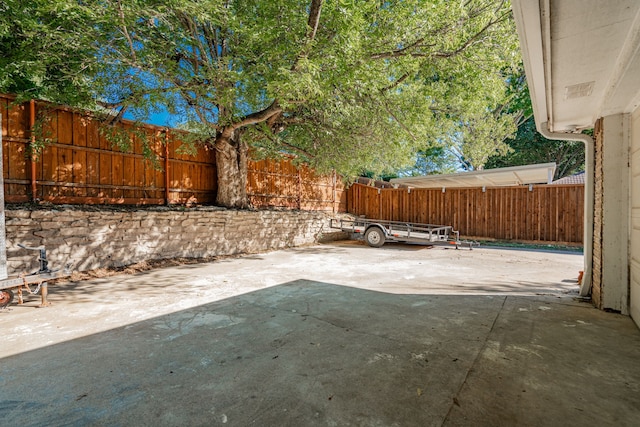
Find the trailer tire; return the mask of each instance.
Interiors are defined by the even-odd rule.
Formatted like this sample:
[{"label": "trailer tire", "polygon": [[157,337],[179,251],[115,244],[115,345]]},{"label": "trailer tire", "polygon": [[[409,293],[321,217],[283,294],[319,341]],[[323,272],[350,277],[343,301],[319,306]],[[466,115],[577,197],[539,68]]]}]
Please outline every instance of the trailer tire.
[{"label": "trailer tire", "polygon": [[12,302],[14,298],[14,294],[12,290],[8,289],[2,289],[4,290],[0,290],[0,308],[3,308],[7,306]]},{"label": "trailer tire", "polygon": [[367,229],[364,237],[367,244],[372,247],[380,247],[384,245],[385,241],[385,235],[383,231],[380,227],[374,226]]}]

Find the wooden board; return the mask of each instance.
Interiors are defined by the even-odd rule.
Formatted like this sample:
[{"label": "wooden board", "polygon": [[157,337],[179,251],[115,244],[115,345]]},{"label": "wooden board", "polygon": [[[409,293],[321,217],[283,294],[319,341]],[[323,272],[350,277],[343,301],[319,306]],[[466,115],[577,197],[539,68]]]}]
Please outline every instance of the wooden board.
[{"label": "wooden board", "polygon": [[461,235],[506,240],[550,242],[581,243],[583,237],[584,185],[547,185],[514,187],[476,188],[432,189],[380,189],[359,184],[353,184],[348,191],[348,212],[357,215],[364,215],[369,218],[387,220],[449,225],[460,231]]},{"label": "wooden board", "polygon": [[[166,128],[146,125],[142,128],[134,128],[134,123],[126,121],[118,125],[130,134],[131,150],[126,152],[113,145],[103,130],[104,125],[90,114],[36,101],[36,115],[42,119],[44,134],[49,141],[36,163],[37,194],[40,199],[56,203],[111,203],[156,204],[165,198],[165,179],[168,172],[170,201],[197,203],[213,203],[217,188],[215,150],[209,146],[202,146],[194,156],[176,152],[182,144],[180,131],[170,130],[167,137]],[[334,211],[347,211],[348,194],[343,183],[331,175],[319,175],[307,167],[297,167],[290,158],[270,160],[250,161],[247,188],[255,207],[279,207]],[[29,103],[14,104],[12,96],[0,95],[4,157],[4,176],[12,183],[5,183],[5,191],[9,201],[24,201],[31,190],[31,163],[27,154],[31,136]],[[157,157],[158,170],[152,160],[144,158],[143,140]],[[169,143],[169,170],[165,170],[165,141]],[[141,132],[146,133],[146,138],[139,137]]]}]

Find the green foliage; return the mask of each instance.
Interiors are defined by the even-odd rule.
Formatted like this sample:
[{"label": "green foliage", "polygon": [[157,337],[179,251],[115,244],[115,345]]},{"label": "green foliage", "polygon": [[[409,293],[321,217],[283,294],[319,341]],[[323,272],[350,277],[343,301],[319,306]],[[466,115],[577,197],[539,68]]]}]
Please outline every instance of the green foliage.
[{"label": "green foliage", "polygon": [[152,141],[150,140],[148,131],[142,127],[140,123],[135,123],[131,126],[124,127],[119,124],[108,126],[103,126],[99,128],[100,134],[105,139],[110,142],[112,146],[123,152],[132,152],[135,143],[140,144],[143,156],[149,161],[154,169],[158,170],[162,169],[159,156],[152,148]]},{"label": "green foliage", "polygon": [[28,146],[28,153],[30,158],[39,158],[46,145],[52,142],[55,142],[52,137],[53,133],[46,116],[47,109],[43,109],[37,117],[32,128],[32,132],[35,137]]},{"label": "green foliage", "polygon": [[507,96],[508,102],[505,106],[506,112],[515,114],[518,119],[515,123],[519,126],[526,120],[533,116],[533,109],[523,64],[521,63],[516,70],[511,70],[511,74],[507,76],[507,81],[508,85],[507,90]]},{"label": "green foliage", "polygon": [[397,175],[401,177],[420,176],[436,174],[446,174],[455,173],[458,167],[459,163],[455,155],[448,150],[443,146],[434,146],[426,149],[418,151],[414,165],[408,168],[400,170]]},{"label": "green foliage", "polygon": [[392,2],[369,1],[229,0],[36,0],[25,7],[20,0],[3,0],[2,6],[11,12],[0,18],[0,37],[11,52],[0,66],[4,76],[0,89],[77,105],[97,104],[144,120],[155,112],[165,110],[182,118],[184,128],[197,133],[191,141],[212,142],[226,131],[234,132],[264,154],[292,153],[321,171],[335,170],[348,177],[366,170],[379,174],[412,165],[417,153],[437,146],[453,150],[472,167],[480,167],[491,153],[506,151],[501,140],[514,132],[514,114],[501,111],[509,95],[507,77],[519,62],[517,39],[507,0],[469,0],[464,2],[411,0]]},{"label": "green foliage", "polygon": [[485,168],[494,168],[553,162],[557,165],[555,175],[555,180],[584,170],[585,157],[584,148],[582,142],[549,140],[537,132],[533,114],[533,110],[523,67],[521,66],[508,79],[509,85],[508,89],[509,103],[505,108],[508,112],[516,114],[518,129],[516,134],[505,141],[509,150],[496,153],[487,160]]},{"label": "green foliage", "polygon": [[81,107],[89,107],[95,105],[95,98],[92,84],[92,77],[100,65],[96,58],[98,47],[95,42],[97,36],[91,24],[93,11],[75,0],[0,0],[0,92],[17,94],[20,101],[31,99],[44,99]]},{"label": "green foliage", "polygon": [[568,141],[548,140],[537,132],[534,119],[530,116],[518,129],[517,135],[512,139],[506,141],[511,149],[506,155],[491,157],[486,164],[486,168],[495,168],[552,162],[556,162],[555,180],[584,170],[585,157],[584,144],[578,141]]}]

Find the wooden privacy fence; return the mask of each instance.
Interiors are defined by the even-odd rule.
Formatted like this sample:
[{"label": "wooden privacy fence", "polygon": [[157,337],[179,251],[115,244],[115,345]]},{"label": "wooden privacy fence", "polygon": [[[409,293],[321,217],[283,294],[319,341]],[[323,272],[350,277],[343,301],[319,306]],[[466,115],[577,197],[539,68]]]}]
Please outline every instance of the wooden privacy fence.
[{"label": "wooden privacy fence", "polygon": [[[134,128],[133,122],[124,121],[116,126],[128,132],[131,150],[123,151],[113,144],[99,121],[86,113],[42,102],[33,101],[17,105],[11,96],[0,94],[0,112],[2,116],[2,131],[5,198],[7,202],[25,202],[35,199],[56,203],[83,204],[128,204],[211,203],[215,201],[217,188],[215,150],[205,147],[200,148],[195,155],[183,154],[178,150],[181,145],[180,132],[156,126],[146,125]],[[254,206],[290,208],[346,212],[346,194],[344,184],[333,175],[322,176],[303,166],[297,168],[290,159],[250,161],[247,189]],[[45,118],[42,122],[44,135],[51,140],[37,159],[31,159],[29,147],[32,142],[32,128],[40,116]],[[155,155],[155,162],[144,154],[142,138],[147,139],[149,148]]]},{"label": "wooden privacy fence", "polygon": [[335,212],[346,212],[347,204],[347,195],[345,186],[335,173],[328,175],[318,175],[310,168],[305,165],[294,165],[292,161],[288,159],[276,160],[268,159],[257,161],[249,161],[249,168],[247,190],[250,199],[254,207],[280,207],[307,210],[331,210]]},{"label": "wooden privacy fence", "polygon": [[369,218],[434,224],[451,225],[463,235],[472,238],[482,238],[536,242],[549,242],[574,244],[583,242],[584,185],[544,185],[509,187],[476,188],[416,189],[379,189],[354,183],[349,190],[348,212],[357,215],[364,215]]}]

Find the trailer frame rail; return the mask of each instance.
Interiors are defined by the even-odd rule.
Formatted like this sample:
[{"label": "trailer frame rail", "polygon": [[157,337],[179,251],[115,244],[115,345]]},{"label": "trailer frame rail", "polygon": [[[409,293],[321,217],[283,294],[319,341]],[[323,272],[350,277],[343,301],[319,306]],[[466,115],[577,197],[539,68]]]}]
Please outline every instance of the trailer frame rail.
[{"label": "trailer frame rail", "polygon": [[445,246],[458,248],[463,247],[473,248],[473,246],[479,246],[477,242],[459,240],[459,231],[454,230],[452,226],[418,223],[363,218],[349,219],[337,219],[331,218],[329,227],[364,237],[365,242],[371,247],[380,247],[386,242],[395,242],[418,243],[433,246]]}]

